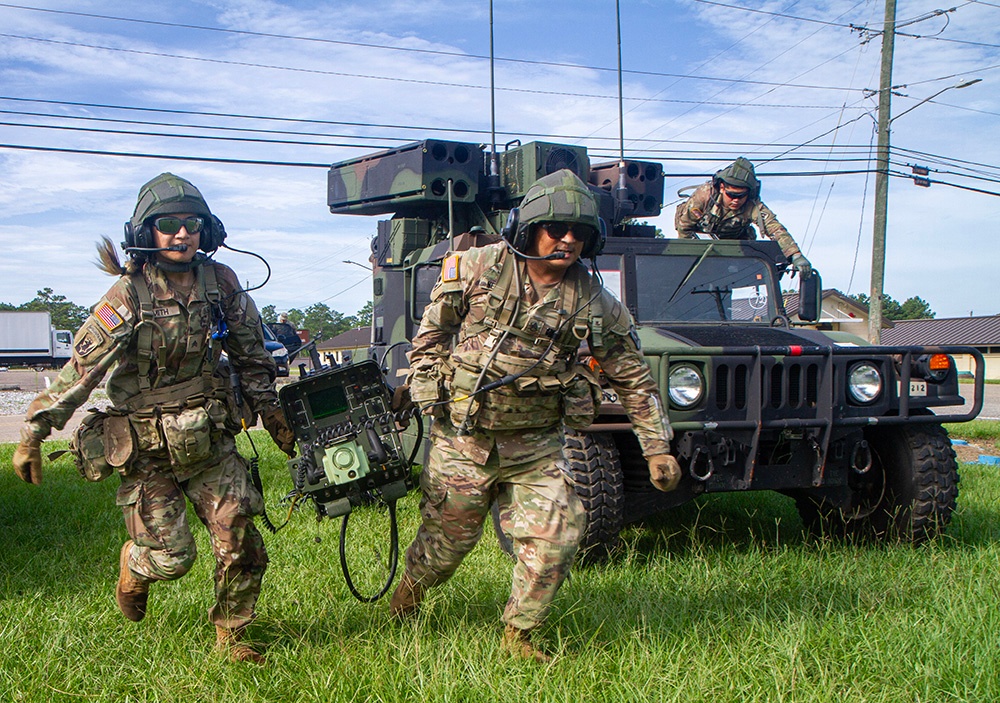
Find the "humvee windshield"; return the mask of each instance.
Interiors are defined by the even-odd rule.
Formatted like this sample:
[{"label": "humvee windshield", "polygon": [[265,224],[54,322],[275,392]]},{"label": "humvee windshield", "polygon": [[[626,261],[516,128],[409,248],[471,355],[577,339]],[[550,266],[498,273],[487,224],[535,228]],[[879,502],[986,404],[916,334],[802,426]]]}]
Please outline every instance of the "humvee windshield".
[{"label": "humvee windshield", "polygon": [[[688,256],[668,256],[636,254],[634,258],[635,272],[635,299],[636,321],[641,324],[668,322],[708,322],[731,321],[769,323],[777,314],[770,271],[764,261],[750,257]],[[602,272],[609,290],[617,295],[621,294],[621,276],[617,271],[605,269],[602,262]]]}]

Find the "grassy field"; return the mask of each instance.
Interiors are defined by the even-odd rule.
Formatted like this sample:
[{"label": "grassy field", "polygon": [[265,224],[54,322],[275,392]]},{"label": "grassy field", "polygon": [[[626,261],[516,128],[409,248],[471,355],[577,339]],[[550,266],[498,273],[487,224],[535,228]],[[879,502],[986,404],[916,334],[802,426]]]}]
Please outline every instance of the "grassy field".
[{"label": "grassy field", "polygon": [[[691,503],[655,523],[626,530],[623,555],[608,565],[576,569],[560,595],[541,640],[558,656],[548,667],[510,659],[499,648],[499,615],[509,590],[510,565],[489,533],[449,584],[432,591],[418,619],[401,624],[390,620],[386,598],[373,606],[357,602],[347,593],[338,564],[339,521],[317,524],[308,505],[277,536],[266,535],[271,562],[252,635],[268,650],[268,667],[232,664],[212,651],[214,633],[206,617],[212,592],[210,550],[201,525],[195,527],[201,557],[188,577],[152,588],[149,617],[139,625],[126,621],[116,609],[113,596],[119,547],[126,535],[114,498],[116,480],[84,484],[66,458],[47,468],[41,489],[22,484],[8,468],[13,444],[0,449],[0,565],[0,701],[518,701],[1000,701],[1000,479],[995,468],[963,464],[959,509],[945,536],[923,547],[847,545],[804,537],[791,500],[769,494],[716,496]],[[386,548],[387,516],[369,507],[352,515],[349,547],[360,561]],[[284,464],[265,435],[257,433],[272,519],[279,518],[278,500],[291,486]],[[418,523],[416,493],[400,502],[401,541],[408,545]],[[1000,434],[1000,426],[964,428],[982,443]],[[358,580],[365,591],[375,589],[358,563]]]}]

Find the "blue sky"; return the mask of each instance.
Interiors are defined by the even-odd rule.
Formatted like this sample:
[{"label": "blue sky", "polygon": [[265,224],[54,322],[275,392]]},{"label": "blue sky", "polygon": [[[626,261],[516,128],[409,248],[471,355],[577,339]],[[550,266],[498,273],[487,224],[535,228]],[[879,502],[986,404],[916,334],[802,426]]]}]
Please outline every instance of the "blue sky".
[{"label": "blue sky", "polygon": [[[94,303],[112,282],[89,263],[101,234],[119,241],[140,184],[164,170],[186,176],[201,189],[228,229],[231,245],[260,253],[272,264],[272,279],[253,295],[260,305],[300,309],[321,301],[346,314],[358,310],[371,295],[366,271],[343,260],[366,262],[376,218],[331,215],[326,208],[326,164],[429,137],[489,142],[489,5],[486,1],[366,2],[173,1],[126,4],[101,0],[40,1],[0,5],[0,111],[0,207],[0,302],[22,303],[46,286],[84,306]],[[654,222],[671,232],[676,190],[697,183],[741,154],[757,163],[766,201],[824,275],[824,285],[850,293],[869,292],[874,178],[869,173],[831,175],[870,167],[881,39],[848,26],[882,28],[882,1],[622,0],[626,154],[661,160],[667,174],[665,215]],[[892,135],[895,173],[908,174],[912,163],[930,166],[934,186],[920,189],[904,176],[891,179],[885,288],[897,300],[920,294],[941,317],[1000,313],[996,286],[1000,198],[968,189],[1000,192],[1000,151],[995,136],[1000,110],[1000,0],[958,3],[954,11],[934,16],[937,3],[900,0],[897,15],[902,35],[896,39]],[[618,128],[615,5],[611,0],[495,0],[497,141],[522,138],[588,145],[594,161],[615,153]],[[252,286],[263,280],[264,267],[254,259],[223,250],[218,256]],[[296,167],[181,160],[180,156],[316,164]],[[932,94],[972,78],[982,82],[961,90],[950,90],[902,115]],[[114,157],[72,151],[158,155],[162,158]]]}]

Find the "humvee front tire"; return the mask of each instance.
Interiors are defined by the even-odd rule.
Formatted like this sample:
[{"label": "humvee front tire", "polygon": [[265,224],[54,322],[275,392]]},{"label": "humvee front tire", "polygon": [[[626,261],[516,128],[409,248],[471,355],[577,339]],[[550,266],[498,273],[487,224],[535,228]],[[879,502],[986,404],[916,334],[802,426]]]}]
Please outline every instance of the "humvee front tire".
[{"label": "humvee front tire", "polygon": [[566,428],[563,452],[576,493],[583,503],[586,516],[586,524],[580,544],[579,560],[592,563],[605,560],[616,545],[624,522],[624,490],[622,465],[618,450],[611,435],[607,433],[585,433]]},{"label": "humvee front tire", "polygon": [[835,537],[854,537],[886,541],[891,540],[918,544],[941,534],[949,522],[957,502],[959,478],[955,454],[946,431],[939,425],[923,425],[868,428],[864,434],[872,449],[872,467],[864,474],[851,473],[850,482],[850,506],[845,508],[832,505],[813,495],[798,496],[796,503],[806,529],[813,534],[824,534]]}]

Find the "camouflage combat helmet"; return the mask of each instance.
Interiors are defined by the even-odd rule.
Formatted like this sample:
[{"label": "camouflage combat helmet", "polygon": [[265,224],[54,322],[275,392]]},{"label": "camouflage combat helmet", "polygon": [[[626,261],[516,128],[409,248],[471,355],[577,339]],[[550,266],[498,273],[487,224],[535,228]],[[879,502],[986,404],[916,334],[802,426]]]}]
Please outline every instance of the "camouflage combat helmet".
[{"label": "camouflage combat helmet", "polygon": [[523,253],[530,243],[530,225],[541,222],[552,221],[585,224],[593,228],[596,236],[585,244],[582,256],[588,258],[596,256],[603,247],[604,241],[602,222],[598,214],[598,205],[596,199],[587,186],[570,169],[562,169],[539,179],[529,188],[520,204],[518,222],[511,244],[519,251]]},{"label": "camouflage combat helmet", "polygon": [[735,187],[749,188],[751,198],[755,198],[760,193],[760,183],[756,176],[752,163],[744,157],[739,157],[736,161],[716,173],[712,180],[717,188],[720,181]]},{"label": "camouflage combat helmet", "polygon": [[152,216],[190,212],[210,220],[212,214],[205,199],[197,188],[187,180],[170,173],[162,173],[142,186],[139,191],[136,207],[131,220],[133,227],[137,228]]}]

